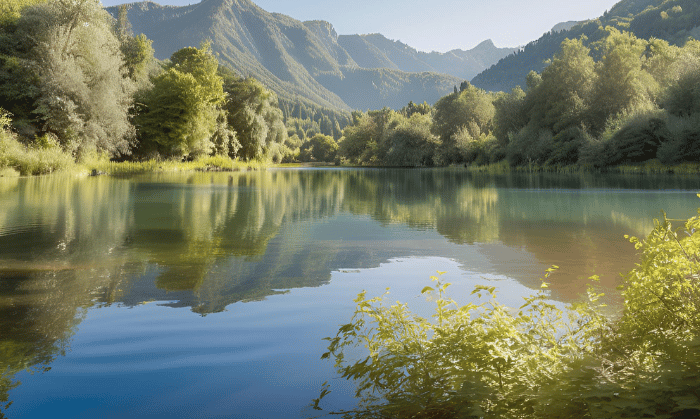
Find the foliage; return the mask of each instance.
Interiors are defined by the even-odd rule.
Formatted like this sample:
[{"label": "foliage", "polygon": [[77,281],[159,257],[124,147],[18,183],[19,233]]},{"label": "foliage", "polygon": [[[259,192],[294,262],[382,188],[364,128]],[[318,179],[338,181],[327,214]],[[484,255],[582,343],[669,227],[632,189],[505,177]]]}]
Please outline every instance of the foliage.
[{"label": "foliage", "polygon": [[332,137],[321,134],[317,134],[300,147],[300,160],[308,162],[314,161],[321,162],[335,162],[336,156],[339,146]]},{"label": "foliage", "polygon": [[63,152],[59,146],[56,138],[48,134],[40,138],[33,147],[27,147],[18,141],[15,134],[10,129],[10,115],[0,107],[0,169],[10,169],[24,176],[46,174],[74,167],[74,162],[70,155]]},{"label": "foliage", "polygon": [[209,44],[203,44],[199,49],[192,47],[184,48],[174,53],[169,63],[164,67],[164,71],[152,80],[153,85],[152,89],[144,93],[141,101],[145,107],[135,119],[142,142],[142,149],[154,148],[164,156],[179,157],[205,155],[210,154],[214,146],[212,138],[217,129],[217,120],[225,97],[222,78],[217,74],[218,62],[211,52]]},{"label": "foliage", "polygon": [[[435,284],[421,290],[436,304],[432,320],[412,314],[405,303],[385,304],[385,297],[367,298],[363,291],[355,300],[357,306],[351,321],[340,327],[336,336],[329,339],[328,352],[321,357],[333,359],[340,376],[356,382],[357,409],[330,413],[346,417],[391,418],[419,417],[424,418],[506,418],[526,417],[559,418],[584,417],[697,417],[700,413],[700,396],[697,392],[700,382],[700,311],[697,302],[700,298],[700,211],[676,230],[664,215],[646,239],[628,238],[640,252],[640,263],[625,276],[623,288],[624,304],[622,314],[617,320],[609,318],[601,299],[604,295],[589,287],[586,300],[561,309],[549,301],[547,278],[557,267],[548,269],[539,292],[525,299],[525,304],[516,310],[500,305],[496,299],[495,287],[477,286],[473,291],[480,299],[460,304],[446,296],[447,284],[438,277],[431,277]],[[312,406],[320,411],[321,400],[331,391],[327,383]],[[365,347],[366,355],[353,356],[359,346]]]},{"label": "foliage", "polygon": [[117,154],[128,154],[134,132],[128,118],[134,85],[124,72],[119,42],[112,31],[112,19],[102,8],[98,1],[90,0],[71,1],[58,0],[24,8],[16,23],[3,27],[4,55],[0,80],[7,89],[2,95],[2,104],[15,114],[20,126],[26,127],[30,137],[36,134],[51,133],[56,136],[64,149],[77,155],[96,150]]},{"label": "foliage", "polygon": [[400,117],[398,122],[389,132],[387,140],[390,145],[385,160],[387,165],[394,166],[427,167],[434,165],[435,152],[439,145],[438,139],[430,132],[431,122],[430,114],[418,112],[414,112],[407,118]]},{"label": "foliage", "polygon": [[488,135],[493,128],[493,120],[495,113],[492,95],[471,85],[467,85],[463,90],[444,97],[434,105],[434,115],[431,131],[442,140],[442,150],[445,162],[460,161],[459,155],[456,151],[459,133],[464,134],[473,139],[479,138],[483,135]]},{"label": "foliage", "polygon": [[276,95],[254,79],[238,79],[230,70],[223,68],[218,69],[224,78],[224,87],[227,97],[224,107],[229,127],[236,132],[237,140],[240,144],[240,148],[228,153],[232,157],[239,157],[245,160],[264,159],[270,148],[274,144],[283,145],[288,135],[283,119],[283,113],[278,107],[278,101]]}]

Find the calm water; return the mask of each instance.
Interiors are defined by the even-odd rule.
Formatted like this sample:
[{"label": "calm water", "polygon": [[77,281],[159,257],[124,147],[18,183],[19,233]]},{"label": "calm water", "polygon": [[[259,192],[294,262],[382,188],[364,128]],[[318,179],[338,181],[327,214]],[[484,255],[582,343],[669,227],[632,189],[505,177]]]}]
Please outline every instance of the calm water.
[{"label": "calm water", "polygon": [[623,234],[645,235],[662,209],[673,219],[696,215],[700,182],[697,178],[519,175],[490,177],[453,170],[383,170],[307,169],[244,173],[156,175],[122,178],[78,178],[57,176],[26,179],[0,178],[0,375],[0,414],[12,418],[297,418],[310,413],[306,407],[328,379],[334,392],[324,400],[329,408],[351,408],[353,385],[337,379],[331,364],[319,359],[325,348],[323,337],[334,335],[338,325],[347,321],[353,309],[352,298],[363,289],[376,296],[391,286],[391,298],[408,302],[424,313],[430,306],[417,295],[436,270],[446,271],[455,299],[462,299],[476,283],[496,285],[502,301],[516,305],[539,285],[539,277],[552,263],[562,267],[552,277],[552,298],[565,303],[579,298],[590,275],[599,274],[604,287],[614,291],[621,273],[633,267],[636,255]]}]

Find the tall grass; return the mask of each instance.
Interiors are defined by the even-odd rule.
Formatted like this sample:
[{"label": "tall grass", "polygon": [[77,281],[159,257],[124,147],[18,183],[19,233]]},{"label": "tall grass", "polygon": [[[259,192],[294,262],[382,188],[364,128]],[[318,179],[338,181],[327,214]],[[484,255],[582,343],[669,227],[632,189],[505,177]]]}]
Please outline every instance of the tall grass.
[{"label": "tall grass", "polygon": [[592,173],[625,174],[637,174],[641,175],[664,174],[693,175],[700,174],[700,163],[691,162],[687,162],[671,165],[662,164],[659,160],[654,159],[635,164],[629,164],[598,168],[588,165],[568,165],[564,166],[556,165],[543,165],[533,164],[511,167],[504,161],[487,165],[469,165],[465,167],[468,171],[477,173],[500,174],[504,174],[512,172],[519,173],[546,173],[569,174]]},{"label": "tall grass", "polygon": [[71,170],[76,167],[73,158],[69,155],[65,153],[56,145],[49,145],[45,147],[29,147],[19,142],[16,136],[10,129],[10,121],[9,114],[0,108],[0,176],[13,176],[20,175],[24,176],[48,174],[61,170]]},{"label": "tall grass", "polygon": [[259,170],[266,167],[266,163],[259,161],[244,162],[221,156],[209,156],[190,161],[183,162],[172,160],[162,160],[154,159],[143,161],[137,161],[113,162],[103,157],[99,157],[82,163],[82,166],[90,173],[94,173],[114,175],[118,176],[123,175],[164,172],[197,171],[234,171]]}]

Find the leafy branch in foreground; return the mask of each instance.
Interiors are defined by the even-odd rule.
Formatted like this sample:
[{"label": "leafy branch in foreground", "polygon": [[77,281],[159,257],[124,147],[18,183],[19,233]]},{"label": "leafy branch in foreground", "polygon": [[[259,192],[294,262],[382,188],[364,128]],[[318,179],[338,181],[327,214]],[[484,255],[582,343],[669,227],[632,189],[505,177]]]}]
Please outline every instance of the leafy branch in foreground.
[{"label": "leafy branch in foreground", "polygon": [[[405,303],[387,304],[386,295],[368,299],[364,291],[356,297],[356,309],[349,323],[341,326],[322,358],[334,359],[337,370],[342,377],[356,382],[357,408],[350,410],[324,412],[320,404],[331,388],[325,384],[319,397],[313,401],[312,407],[322,413],[352,418],[510,418],[536,417],[559,418],[641,417],[673,418],[700,417],[700,248],[700,218],[693,217],[675,231],[665,215],[645,240],[629,238],[641,252],[641,262],[626,276],[622,289],[625,304],[618,320],[607,317],[598,288],[589,285],[585,301],[559,308],[549,300],[547,280],[556,267],[548,268],[538,292],[528,297],[518,310],[498,304],[495,287],[477,286],[471,294],[477,296],[475,302],[460,304],[446,295],[449,284],[441,280],[442,272],[431,278],[435,284],[421,290],[436,306],[431,320],[413,314]],[[366,348],[365,356],[355,357],[362,347]]]}]

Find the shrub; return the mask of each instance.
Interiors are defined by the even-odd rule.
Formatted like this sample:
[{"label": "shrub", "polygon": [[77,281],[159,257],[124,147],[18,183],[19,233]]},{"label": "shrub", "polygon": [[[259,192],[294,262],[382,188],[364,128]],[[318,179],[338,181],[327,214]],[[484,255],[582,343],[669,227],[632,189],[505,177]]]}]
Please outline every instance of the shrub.
[{"label": "shrub", "polygon": [[[528,297],[519,309],[512,309],[497,303],[495,287],[477,286],[472,293],[478,300],[461,304],[446,296],[447,283],[433,276],[434,287],[427,286],[421,291],[435,301],[434,318],[428,319],[412,314],[405,303],[385,304],[384,297],[367,298],[363,291],[355,300],[357,306],[351,321],[340,327],[335,337],[329,338],[328,351],[321,358],[332,358],[341,377],[356,381],[357,409],[331,413],[356,418],[472,418],[687,417],[699,417],[700,411],[700,305],[700,211],[677,230],[664,215],[646,239],[628,238],[641,253],[639,265],[625,276],[622,288],[624,303],[621,317],[609,319],[599,291],[590,286],[585,301],[560,309],[549,301],[546,279],[556,267],[550,268],[544,277],[540,291]],[[367,355],[356,360],[346,358],[346,353],[356,346],[364,346]],[[330,388],[326,383],[312,407],[321,410],[320,403]]]},{"label": "shrub", "polygon": [[60,170],[74,167],[74,160],[70,155],[62,151],[53,137],[48,135],[38,138],[37,142],[38,146],[28,147],[20,143],[10,129],[10,114],[0,108],[0,169],[7,168],[19,172],[22,176],[47,174]]}]

